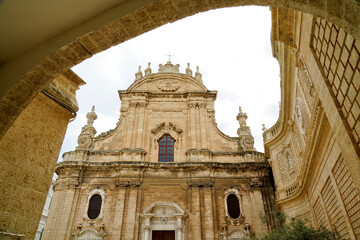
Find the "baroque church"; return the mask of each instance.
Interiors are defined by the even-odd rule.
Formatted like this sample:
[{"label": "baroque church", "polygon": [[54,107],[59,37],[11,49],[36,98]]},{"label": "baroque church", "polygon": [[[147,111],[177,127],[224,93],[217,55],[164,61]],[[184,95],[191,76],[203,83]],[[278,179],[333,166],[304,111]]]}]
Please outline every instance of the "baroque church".
[{"label": "baroque church", "polygon": [[253,232],[267,232],[269,226],[261,221],[261,216],[269,216],[269,212],[275,209],[274,192],[270,168],[264,154],[256,151],[250,129],[246,124],[247,115],[240,108],[236,118],[239,122],[238,137],[230,137],[224,134],[216,127],[214,103],[218,92],[206,89],[198,68],[194,75],[188,63],[185,73],[179,73],[179,65],[174,65],[169,61],[164,65],[160,64],[157,73],[153,73],[150,64],[143,74],[140,69],[135,75],[135,81],[128,89],[118,91],[121,101],[120,118],[115,128],[97,136],[93,123],[97,118],[94,107],[87,115],[87,124],[83,126],[75,151],[64,153],[62,162],[58,164],[56,172],[58,175],[48,219],[43,234],[43,239],[141,239],[145,240],[220,239],[241,239]]}]

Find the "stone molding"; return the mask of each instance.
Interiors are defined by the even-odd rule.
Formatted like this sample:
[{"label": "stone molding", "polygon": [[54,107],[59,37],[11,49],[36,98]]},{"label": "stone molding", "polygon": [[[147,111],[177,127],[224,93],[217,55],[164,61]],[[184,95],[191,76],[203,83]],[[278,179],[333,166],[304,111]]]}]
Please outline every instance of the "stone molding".
[{"label": "stone molding", "polygon": [[196,156],[202,155],[207,157],[209,161],[212,161],[212,157],[215,156],[242,156],[244,157],[243,162],[266,162],[265,155],[262,153],[255,151],[211,151],[208,149],[203,149],[199,150],[195,149],[190,149],[185,152],[185,153],[189,162],[194,161],[195,158],[196,160]]},{"label": "stone molding", "polygon": [[214,184],[214,182],[210,180],[211,181],[190,181],[188,184],[189,188],[213,188]]},{"label": "stone molding", "polygon": [[78,170],[86,166],[87,169],[91,168],[104,167],[132,167],[155,168],[194,168],[198,169],[221,168],[225,169],[230,168],[236,169],[239,171],[244,171],[248,170],[257,171],[270,170],[270,165],[266,162],[248,162],[232,163],[210,162],[190,162],[172,163],[174,162],[166,163],[156,162],[134,161],[125,161],[103,162],[94,162],[72,161],[63,161],[58,164],[56,172],[58,172],[65,168],[74,168]]},{"label": "stone molding", "polygon": [[4,239],[15,239],[13,240],[17,239],[15,240],[25,239],[26,237],[26,235],[24,234],[13,233],[2,231],[0,231],[0,237],[4,237]]},{"label": "stone molding", "polygon": [[129,108],[146,108],[146,107],[148,103],[146,102],[132,102],[129,104]]},{"label": "stone molding", "polygon": [[126,181],[116,180],[115,182],[115,186],[120,187],[132,187],[136,188],[140,186],[141,184],[141,182],[139,181],[134,180],[132,181]]},{"label": "stone molding", "polygon": [[206,109],[206,105],[207,107],[206,103],[201,103],[202,102],[198,103],[189,103],[188,106],[190,109],[193,108]]}]

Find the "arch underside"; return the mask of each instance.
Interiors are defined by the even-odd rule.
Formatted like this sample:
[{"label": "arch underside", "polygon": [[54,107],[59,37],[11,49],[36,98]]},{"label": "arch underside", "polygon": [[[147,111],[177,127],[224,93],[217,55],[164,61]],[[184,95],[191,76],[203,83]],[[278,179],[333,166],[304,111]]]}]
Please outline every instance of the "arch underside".
[{"label": "arch underside", "polygon": [[2,120],[0,127],[1,138],[14,121],[35,95],[57,76],[77,64],[93,55],[167,23],[175,21],[197,13],[219,8],[253,5],[279,7],[295,9],[325,18],[341,27],[358,39],[360,38],[360,16],[359,12],[360,4],[354,0],[338,1],[332,1],[328,0],[314,1],[291,0],[287,1],[263,0],[250,1],[246,0],[236,1],[212,1],[160,0],[149,3],[144,1],[135,1],[120,3],[102,14],[87,20],[69,30],[62,33],[52,39],[32,48],[10,61],[3,63],[0,69],[0,78],[5,82],[2,82],[0,113]]}]

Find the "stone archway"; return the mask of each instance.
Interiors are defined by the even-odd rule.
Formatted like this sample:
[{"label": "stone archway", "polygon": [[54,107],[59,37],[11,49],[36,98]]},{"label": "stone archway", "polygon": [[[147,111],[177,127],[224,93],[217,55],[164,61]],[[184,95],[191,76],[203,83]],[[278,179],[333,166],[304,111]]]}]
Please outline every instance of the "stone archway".
[{"label": "stone archway", "polygon": [[250,5],[269,6],[289,8],[309,13],[326,19],[336,24],[352,34],[355,38],[360,39],[360,3],[352,0],[338,1],[323,0],[317,1],[292,0],[286,1],[265,0],[213,1],[160,0],[149,3],[141,0],[130,3],[120,3],[113,8],[105,12],[101,15],[85,21],[79,26],[71,31],[61,33],[55,38],[39,46],[33,46],[32,50],[8,62],[3,63],[0,69],[0,77],[3,81],[2,86],[0,108],[0,116],[2,120],[0,127],[0,137],[2,137],[17,117],[35,95],[57,76],[73,66],[99,52],[167,23],[175,21],[200,12],[218,8]]},{"label": "stone archway", "polygon": [[186,214],[184,210],[180,206],[175,203],[163,202],[155,202],[157,203],[150,204],[143,212],[140,216],[142,221],[141,240],[150,240],[153,231],[174,231],[176,240],[185,240],[185,222]]},{"label": "stone archway", "polygon": [[[215,1],[189,0],[160,0],[149,3],[144,0],[133,0],[119,3],[117,7],[106,12],[97,18],[85,20],[82,24],[83,28],[74,28],[69,35],[67,32],[60,32],[58,36],[42,44],[35,46],[24,54],[6,62],[0,62],[0,77],[1,81],[0,96],[0,115],[1,119],[0,126],[0,139],[5,134],[7,130],[36,94],[57,76],[76,64],[97,53],[169,22],[172,22],[199,12],[225,7],[252,5],[282,7],[294,9],[320,16],[338,25],[358,39],[360,39],[359,14],[360,2],[352,0],[345,0],[339,3],[328,0],[307,1],[299,0],[255,0],[251,1],[243,0],[234,1],[222,0]],[[39,210],[32,215],[40,214]]]}]

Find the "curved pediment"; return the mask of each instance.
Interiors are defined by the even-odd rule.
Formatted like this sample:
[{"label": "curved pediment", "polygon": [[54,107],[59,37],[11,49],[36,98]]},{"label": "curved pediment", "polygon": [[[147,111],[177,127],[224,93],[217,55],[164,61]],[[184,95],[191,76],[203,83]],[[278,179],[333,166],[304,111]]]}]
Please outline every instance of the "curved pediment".
[{"label": "curved pediment", "polygon": [[175,92],[201,91],[207,91],[207,89],[200,80],[194,78],[185,74],[175,73],[154,73],[156,74],[151,74],[140,79],[135,81],[126,91],[136,91],[159,92],[168,93]]},{"label": "curved pediment", "polygon": [[156,209],[161,209],[165,208],[172,209],[174,214],[181,215],[185,215],[185,211],[177,204],[172,202],[156,202],[151,204],[143,211],[142,215],[144,215],[154,213],[156,212]]}]

